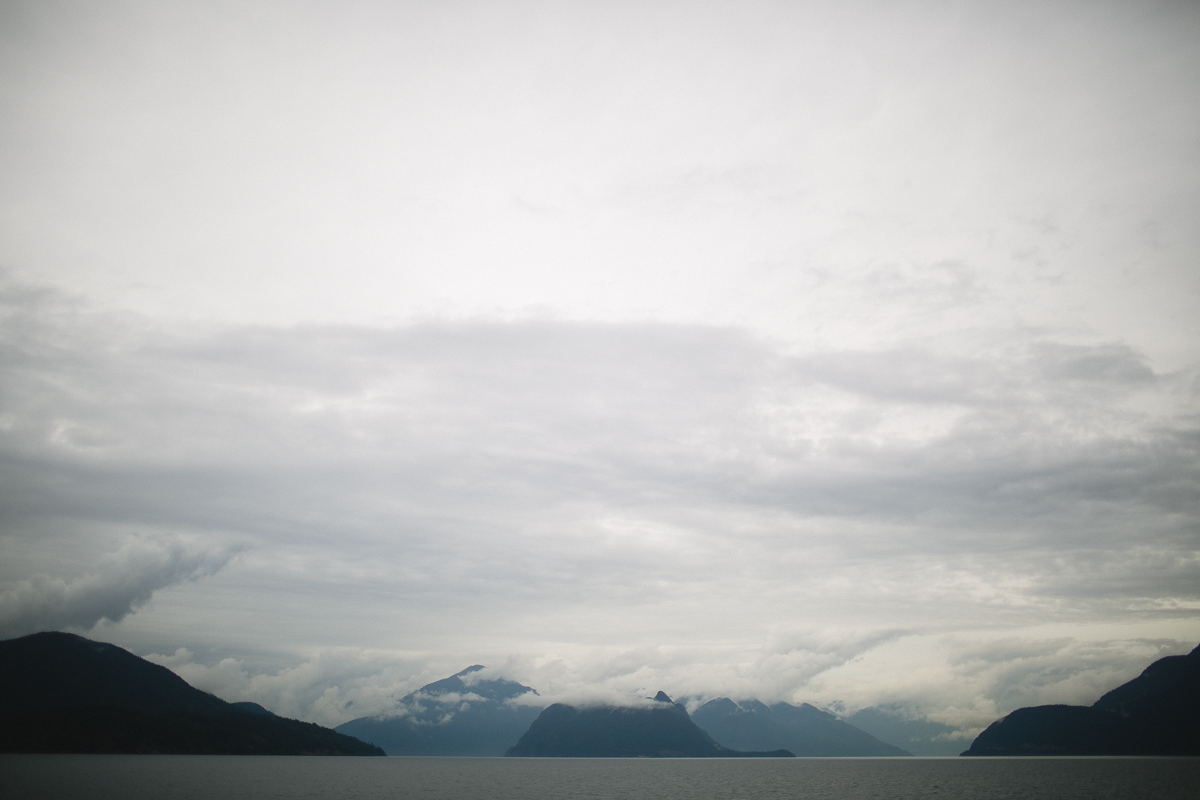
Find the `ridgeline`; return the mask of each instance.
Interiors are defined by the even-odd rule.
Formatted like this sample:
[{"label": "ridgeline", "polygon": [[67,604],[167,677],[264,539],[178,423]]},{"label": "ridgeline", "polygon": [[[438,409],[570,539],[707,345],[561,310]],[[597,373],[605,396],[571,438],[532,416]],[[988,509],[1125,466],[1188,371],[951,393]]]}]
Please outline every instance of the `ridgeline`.
[{"label": "ridgeline", "polygon": [[1199,646],[1185,656],[1170,656],[1154,662],[1137,678],[1107,693],[1091,706],[1052,705],[1022,708],[993,723],[976,738],[964,756],[1078,756],[1085,755],[1200,756],[1200,650]]},{"label": "ridgeline", "polygon": [[521,757],[597,757],[620,758],[642,757],[675,758],[749,757],[793,757],[793,753],[780,749],[769,752],[747,752],[732,750],[718,744],[692,721],[684,707],[675,703],[663,692],[659,692],[650,706],[628,707],[601,706],[581,708],[556,703],[545,709],[507,755]]},{"label": "ridgeline", "polygon": [[312,723],[278,717],[255,703],[231,704],[193,687],[165,667],[155,665],[116,646],[61,632],[45,632],[0,642],[0,753],[94,753],[300,755],[384,755],[379,748]]}]

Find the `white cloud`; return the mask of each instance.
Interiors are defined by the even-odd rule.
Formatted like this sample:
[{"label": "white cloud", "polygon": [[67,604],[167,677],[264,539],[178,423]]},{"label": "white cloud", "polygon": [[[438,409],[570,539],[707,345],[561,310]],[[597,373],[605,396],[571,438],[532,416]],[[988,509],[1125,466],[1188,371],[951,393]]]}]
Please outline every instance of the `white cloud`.
[{"label": "white cloud", "polygon": [[256,669],[235,658],[224,658],[210,665],[196,661],[193,653],[182,648],[170,657],[152,653],[144,656],[149,660],[169,668],[194,686],[231,702],[254,701],[282,716],[303,719],[332,727],[361,716],[403,716],[406,712],[399,699],[430,680],[420,666],[402,655],[358,650],[354,652],[327,651],[293,666],[272,672]]}]

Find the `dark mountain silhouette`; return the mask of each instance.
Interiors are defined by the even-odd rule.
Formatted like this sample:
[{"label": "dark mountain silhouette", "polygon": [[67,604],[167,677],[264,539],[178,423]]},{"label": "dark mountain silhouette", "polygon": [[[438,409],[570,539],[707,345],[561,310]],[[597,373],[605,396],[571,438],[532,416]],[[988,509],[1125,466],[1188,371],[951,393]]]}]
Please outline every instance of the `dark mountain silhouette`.
[{"label": "dark mountain silhouette", "polygon": [[555,703],[541,713],[516,745],[508,750],[507,756],[543,757],[792,757],[792,753],[781,749],[765,752],[739,752],[719,745],[693,722],[683,706],[675,703],[662,691],[654,698],[656,705],[644,707],[624,707],[602,706],[581,708]]},{"label": "dark mountain silhouette", "polygon": [[910,756],[909,752],[884,742],[830,714],[805,703],[798,707],[783,702],[768,706],[757,700],[734,702],[726,697],[707,702],[694,712],[691,719],[725,747],[754,750],[763,750],[782,747],[802,757],[839,756]]},{"label": "dark mountain silhouette", "polygon": [[535,690],[512,681],[479,679],[473,675],[484,668],[476,664],[453,676],[429,684],[403,698],[395,716],[362,717],[340,725],[335,730],[378,745],[389,755],[422,756],[500,756],[520,738],[541,711],[537,705],[516,704],[511,701],[524,695],[537,696]]},{"label": "dark mountain silhouette", "polygon": [[195,689],[170,670],[142,659],[117,646],[66,633],[46,632],[0,642],[0,715],[84,705],[115,705],[147,712],[178,711],[212,713],[230,710],[228,703],[208,693]]},{"label": "dark mountain silhouette", "polygon": [[166,668],[150,663],[116,646],[65,633],[45,632],[0,642],[0,752],[328,755],[383,755],[379,749],[317,725],[278,717],[254,703],[234,705],[194,688]]},{"label": "dark mountain silhouette", "polygon": [[1090,707],[1057,705],[1022,708],[993,723],[978,736],[963,756],[1013,755],[1200,755],[1200,650],[1199,646],[1185,656],[1170,656],[1154,662],[1137,678],[1107,693]]}]

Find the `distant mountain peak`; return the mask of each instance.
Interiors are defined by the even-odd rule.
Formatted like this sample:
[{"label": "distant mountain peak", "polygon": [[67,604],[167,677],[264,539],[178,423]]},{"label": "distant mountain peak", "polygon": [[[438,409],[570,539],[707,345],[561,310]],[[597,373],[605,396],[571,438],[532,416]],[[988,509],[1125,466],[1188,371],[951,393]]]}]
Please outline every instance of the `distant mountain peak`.
[{"label": "distant mountain peak", "polygon": [[666,693],[660,690],[653,698],[647,698],[657,702],[669,705],[672,711],[686,718],[691,719],[685,706],[672,700]]},{"label": "distant mountain peak", "polygon": [[883,742],[831,714],[806,703],[796,706],[783,702],[768,706],[755,698],[734,702],[728,698],[717,698],[697,708],[691,718],[721,745],[742,750],[769,750],[782,747],[800,756],[899,756],[910,755],[907,751]]},{"label": "distant mountain peak", "polygon": [[408,707],[417,702],[422,698],[430,698],[448,694],[476,694],[480,699],[497,702],[502,702],[528,693],[537,694],[532,688],[516,682],[502,678],[477,678],[468,682],[463,680],[463,676],[469,676],[485,668],[481,665],[474,665],[452,676],[429,683],[401,699],[401,705]]},{"label": "distant mountain peak", "polygon": [[484,669],[484,665],[473,665],[452,676],[432,682],[409,694],[399,701],[397,713],[358,718],[339,726],[337,730],[381,746],[390,755],[453,756],[499,756],[516,741],[541,710],[536,707],[508,702],[529,694],[538,695],[532,688],[504,678],[484,678],[475,674]]}]

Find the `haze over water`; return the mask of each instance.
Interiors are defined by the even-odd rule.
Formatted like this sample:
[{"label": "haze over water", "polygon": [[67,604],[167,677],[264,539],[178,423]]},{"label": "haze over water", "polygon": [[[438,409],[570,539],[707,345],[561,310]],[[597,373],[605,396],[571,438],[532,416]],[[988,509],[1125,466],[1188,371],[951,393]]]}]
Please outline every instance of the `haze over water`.
[{"label": "haze over water", "polygon": [[715,800],[921,800],[925,798],[971,800],[1193,800],[1200,785],[1200,759],[1113,758],[983,759],[528,759],[177,756],[1,756],[0,791],[13,800],[256,800],[270,797],[375,800]]}]

